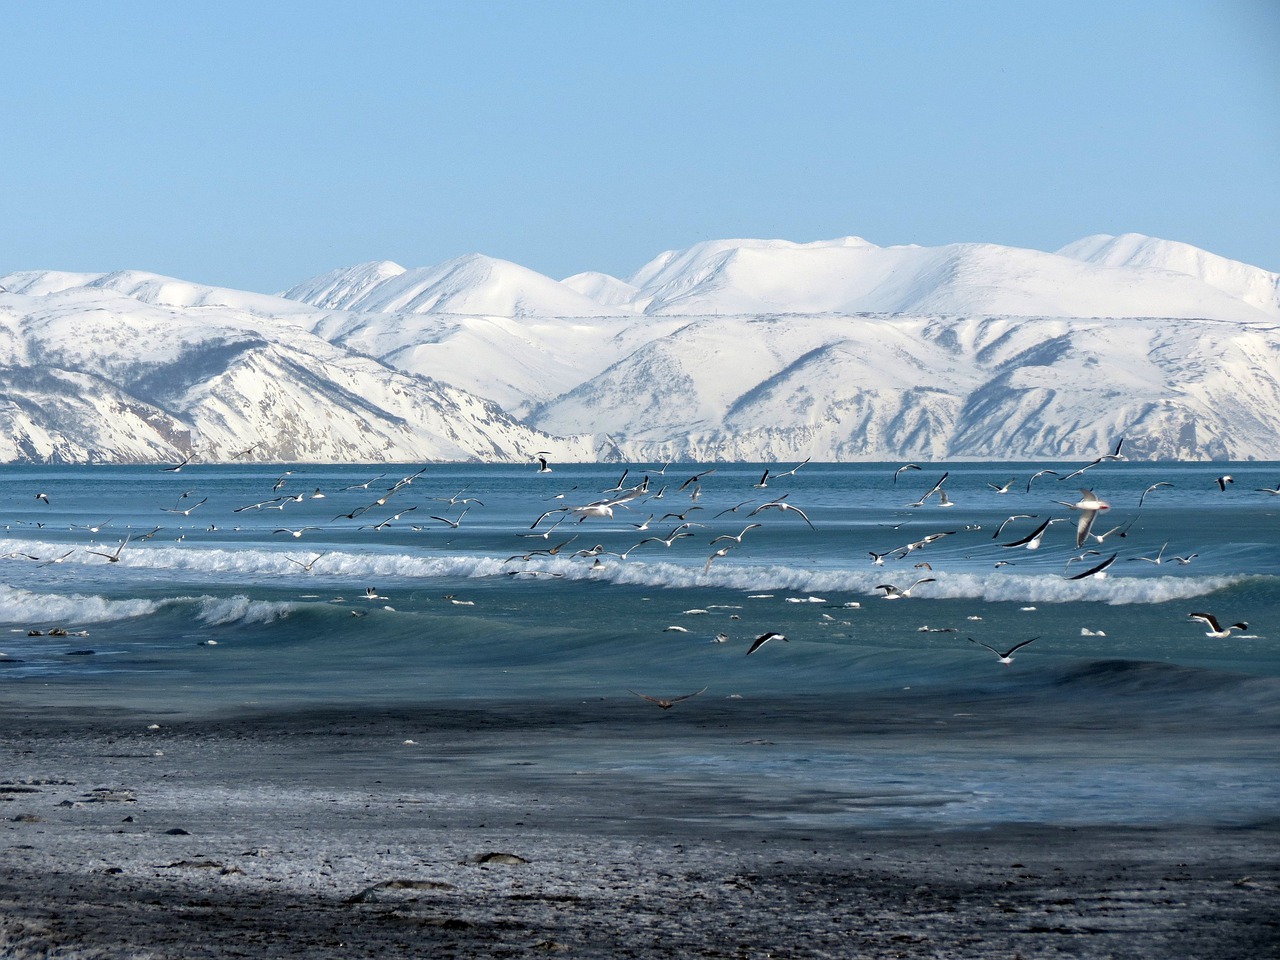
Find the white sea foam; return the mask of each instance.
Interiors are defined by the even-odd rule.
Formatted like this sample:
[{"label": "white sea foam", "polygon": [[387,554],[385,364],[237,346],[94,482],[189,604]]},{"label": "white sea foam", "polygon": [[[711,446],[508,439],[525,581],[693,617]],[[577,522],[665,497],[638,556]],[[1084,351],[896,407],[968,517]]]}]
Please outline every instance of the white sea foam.
[{"label": "white sea foam", "polygon": [[[1243,581],[1243,575],[1195,577],[1113,577],[1073,581],[1054,575],[950,573],[935,571],[935,582],[922,585],[913,593],[914,597],[1041,603],[1093,601],[1111,604],[1148,604],[1207,595]],[[893,581],[894,575],[881,570],[871,572],[840,569],[817,570],[775,565],[724,567],[705,572],[700,568],[663,562],[628,561],[587,568],[569,559],[553,558],[525,568],[557,573],[567,578],[602,579],[621,584],[679,588],[707,586],[749,591],[791,591],[805,595],[843,592],[880,596],[877,585]],[[914,577],[905,571],[900,578],[908,585]]]},{"label": "white sea foam", "polygon": [[100,596],[79,594],[42,594],[0,583],[0,622],[23,625],[56,622],[90,623],[125,619],[154,613],[161,605],[156,601],[140,599],[111,600]]},{"label": "white sea foam", "polygon": [[287,616],[298,608],[297,604],[286,602],[252,600],[244,595],[223,598],[207,597],[201,598],[197,616],[200,621],[211,626],[219,626],[237,622],[250,623],[269,623]]}]

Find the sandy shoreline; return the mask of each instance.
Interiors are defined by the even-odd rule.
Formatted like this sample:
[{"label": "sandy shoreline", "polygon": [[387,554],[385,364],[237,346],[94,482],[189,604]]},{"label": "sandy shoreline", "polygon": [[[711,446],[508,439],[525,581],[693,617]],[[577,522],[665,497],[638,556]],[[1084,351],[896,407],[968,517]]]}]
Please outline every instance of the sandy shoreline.
[{"label": "sandy shoreline", "polygon": [[752,810],[750,784],[679,778],[630,779],[574,761],[574,744],[683,735],[657,711],[630,727],[611,709],[453,707],[378,711],[333,709],[200,718],[27,704],[0,708],[0,955],[18,957],[351,957],[366,956],[835,957],[1033,957],[1256,958],[1280,953],[1280,822],[1244,826],[1062,827],[1003,825],[997,830],[875,830],[823,819],[828,797],[798,796],[788,811]]}]

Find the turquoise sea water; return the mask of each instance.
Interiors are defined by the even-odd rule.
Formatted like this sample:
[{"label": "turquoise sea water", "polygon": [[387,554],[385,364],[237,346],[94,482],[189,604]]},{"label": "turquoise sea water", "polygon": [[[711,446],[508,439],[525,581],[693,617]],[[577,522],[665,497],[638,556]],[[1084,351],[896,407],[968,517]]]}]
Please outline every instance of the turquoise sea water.
[{"label": "turquoise sea water", "polygon": [[[289,706],[600,701],[616,717],[637,716],[635,749],[607,737],[566,751],[565,763],[602,763],[626,776],[697,775],[736,778],[766,792],[816,788],[841,799],[828,814],[866,823],[913,817],[941,825],[997,819],[1252,822],[1280,814],[1275,735],[1280,725],[1280,513],[1280,465],[1103,463],[1070,480],[1029,479],[1043,464],[926,464],[893,477],[897,464],[806,464],[759,487],[763,465],[556,465],[550,474],[525,466],[430,465],[421,472],[407,466],[198,466],[171,473],[154,467],[3,467],[4,527],[0,543],[0,695],[32,702],[225,712]],[[712,736],[667,742],[653,723],[737,722],[749,715],[764,725],[750,741],[785,748],[721,749]],[[1084,486],[1109,503],[1092,532],[1123,529],[1077,549],[1074,504]],[[615,508],[613,518],[546,512],[612,498],[648,477],[648,491]],[[1209,638],[1191,611],[1249,625],[1226,639]],[[877,566],[871,557],[940,532],[947,535]],[[1055,516],[1038,550],[1006,546]],[[668,697],[701,692],[664,713],[634,694]],[[1035,636],[1007,665],[969,638],[1002,650]],[[908,599],[885,600],[882,583],[906,587],[927,576]],[[936,497],[910,507],[946,473],[947,508]],[[1115,554],[1105,577],[1067,578]],[[784,634],[747,657],[752,640],[770,630]],[[799,512],[755,508],[783,495]],[[1064,475],[1081,464],[1048,464]]]}]

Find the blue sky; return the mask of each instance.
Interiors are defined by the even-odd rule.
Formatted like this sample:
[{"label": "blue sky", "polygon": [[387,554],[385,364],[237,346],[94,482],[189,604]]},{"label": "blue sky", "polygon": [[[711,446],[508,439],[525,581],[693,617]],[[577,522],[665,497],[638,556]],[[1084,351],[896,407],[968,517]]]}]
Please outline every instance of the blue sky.
[{"label": "blue sky", "polygon": [[6,39],[0,74],[5,120],[0,132],[0,273],[21,269],[110,270],[129,268],[269,292],[332,268],[385,257],[412,268],[477,251],[560,278],[587,269],[627,276],[661,251],[730,236],[806,241],[856,234],[878,244],[982,241],[1051,250],[1087,234],[1137,232],[1186,242],[1280,272],[1280,4],[1270,0],[1131,2],[706,2],[244,3],[34,3],[0,0]]}]

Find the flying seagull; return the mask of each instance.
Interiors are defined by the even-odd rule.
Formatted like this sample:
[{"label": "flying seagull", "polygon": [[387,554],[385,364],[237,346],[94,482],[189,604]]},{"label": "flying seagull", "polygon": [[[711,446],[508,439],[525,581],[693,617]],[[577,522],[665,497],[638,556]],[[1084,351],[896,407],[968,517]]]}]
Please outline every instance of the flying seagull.
[{"label": "flying seagull", "polygon": [[748,516],[754,516],[762,511],[766,509],[778,509],[784,512],[792,511],[797,514],[809,525],[811,529],[816,529],[808,517],[800,508],[785,502],[785,498],[790,494],[784,494],[783,496],[760,505],[750,512]]},{"label": "flying seagull", "polygon": [[748,656],[753,653],[769,641],[776,639],[788,642],[788,638],[779,632],[770,631],[761,635],[754,640],[747,652]]},{"label": "flying seagull", "polygon": [[1139,505],[1140,509],[1143,504],[1147,495],[1162,486],[1172,486],[1172,483],[1165,481],[1159,481],[1147,487],[1140,496]]},{"label": "flying seagull", "polygon": [[1096,496],[1091,489],[1081,488],[1082,498],[1074,504],[1063,501],[1056,501],[1071,509],[1081,511],[1077,527],[1077,548],[1082,547],[1089,535],[1090,530],[1098,512],[1109,509],[1110,505]]},{"label": "flying seagull", "polygon": [[876,585],[876,589],[880,589],[885,590],[884,599],[889,600],[903,598],[909,598],[913,589],[924,583],[935,582],[935,578],[920,578],[907,588],[900,588],[891,584]]},{"label": "flying seagull", "polygon": [[707,688],[706,686],[690,694],[667,698],[655,697],[639,693],[633,690],[627,691],[645,700],[655,704],[665,710],[669,709],[675,704],[693,698],[704,692]]},{"label": "flying seagull", "polygon": [[985,648],[996,654],[1000,663],[1007,665],[1012,663],[1012,654],[1019,649],[1035,641],[1039,637],[1035,637],[1021,642],[1003,652],[983,642],[968,638],[972,642]]},{"label": "flying seagull", "polygon": [[1115,560],[1118,554],[1114,553],[1112,555],[1094,566],[1080,573],[1064,578],[1070,580],[1080,580],[1095,576],[1101,577],[1106,576],[1104,572]]},{"label": "flying seagull", "polygon": [[1238,622],[1226,627],[1221,626],[1215,616],[1210,613],[1192,613],[1188,615],[1189,619],[1201,621],[1210,627],[1210,631],[1205,634],[1207,637],[1222,639],[1229,637],[1233,630],[1244,630],[1248,628],[1248,624],[1244,622]]},{"label": "flying seagull", "polygon": [[922,468],[913,463],[907,463],[897,468],[893,475],[893,483],[896,485],[899,475],[906,470],[921,470]]}]

